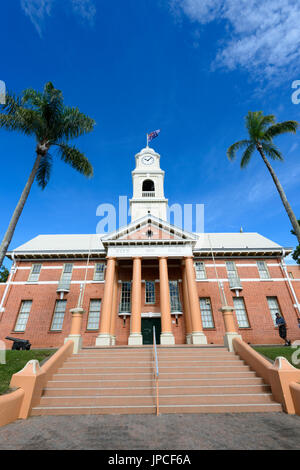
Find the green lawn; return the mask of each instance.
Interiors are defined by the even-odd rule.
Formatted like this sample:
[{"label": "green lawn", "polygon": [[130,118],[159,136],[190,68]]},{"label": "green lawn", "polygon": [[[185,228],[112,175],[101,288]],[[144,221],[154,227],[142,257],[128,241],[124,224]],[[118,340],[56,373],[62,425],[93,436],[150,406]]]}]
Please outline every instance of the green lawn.
[{"label": "green lawn", "polygon": [[0,395],[8,391],[11,378],[13,374],[21,370],[26,364],[30,360],[35,359],[41,362],[46,358],[52,355],[56,350],[31,350],[27,351],[7,350],[6,353],[6,364],[0,364]]},{"label": "green lawn", "polygon": [[[291,358],[292,354],[296,351],[296,349],[291,347],[277,346],[279,347],[253,347],[256,351],[273,360],[275,360],[276,357],[281,356],[286,358],[294,367],[299,368],[300,368],[300,365],[293,364]],[[300,358],[300,354],[298,357]]]}]

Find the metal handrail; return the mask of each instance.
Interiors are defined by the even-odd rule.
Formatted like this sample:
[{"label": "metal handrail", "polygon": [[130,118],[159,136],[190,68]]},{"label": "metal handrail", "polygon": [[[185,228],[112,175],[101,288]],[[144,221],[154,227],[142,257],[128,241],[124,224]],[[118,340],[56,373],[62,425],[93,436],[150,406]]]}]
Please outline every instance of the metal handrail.
[{"label": "metal handrail", "polygon": [[158,417],[159,413],[159,374],[158,359],[157,352],[156,337],[155,326],[153,326],[153,348],[154,362],[155,366],[154,375],[156,383],[156,414]]}]

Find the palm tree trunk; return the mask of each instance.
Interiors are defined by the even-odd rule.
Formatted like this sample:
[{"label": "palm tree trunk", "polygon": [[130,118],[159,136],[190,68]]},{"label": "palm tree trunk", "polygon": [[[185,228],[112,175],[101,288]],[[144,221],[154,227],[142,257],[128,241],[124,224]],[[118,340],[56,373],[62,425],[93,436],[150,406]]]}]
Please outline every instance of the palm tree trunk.
[{"label": "palm tree trunk", "polygon": [[300,245],[300,227],[297,219],[288,201],[284,191],[273,169],[265,155],[262,149],[261,145],[257,145],[257,149],[259,152],[270,173],[278,191],[286,211],[290,219],[293,228],[298,240],[298,241]]},{"label": "palm tree trunk", "polygon": [[0,267],[1,267],[15,230],[16,226],[21,214],[25,204],[37,172],[40,162],[42,155],[41,153],[37,153],[37,156],[33,167],[27,182],[22,193],[11,219],[7,230],[0,246]]}]

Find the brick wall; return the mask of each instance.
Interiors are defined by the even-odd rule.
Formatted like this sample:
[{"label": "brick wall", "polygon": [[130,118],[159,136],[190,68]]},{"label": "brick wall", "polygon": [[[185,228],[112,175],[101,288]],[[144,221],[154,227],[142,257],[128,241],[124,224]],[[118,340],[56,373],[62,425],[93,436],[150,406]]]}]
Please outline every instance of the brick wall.
[{"label": "brick wall", "polygon": [[[70,310],[76,306],[80,288],[80,281],[84,281],[86,261],[75,261],[69,293],[63,296],[67,301],[62,331],[53,333],[50,329],[56,301],[61,297],[56,291],[64,262],[60,260],[43,261],[38,283],[26,283],[33,262],[18,262],[18,268],[14,276],[4,305],[5,311],[0,318],[0,340],[8,335],[31,340],[33,347],[57,347],[63,344],[65,337],[69,335],[71,318]],[[300,339],[300,332],[297,321],[297,314],[288,284],[284,279],[280,266],[267,266],[272,280],[260,281],[255,259],[235,259],[243,290],[239,293],[244,300],[251,328],[238,329],[245,341],[253,343],[283,343],[278,334],[278,330],[274,327],[267,303],[267,296],[277,296],[281,311],[286,320],[288,328],[288,337],[292,339]],[[198,296],[210,298],[215,328],[204,330],[209,343],[223,344],[224,326],[222,315],[220,311],[221,301],[212,260],[204,260],[206,265],[207,280],[197,282]],[[104,282],[93,282],[94,269],[89,267],[87,278],[90,282],[86,286],[83,307],[85,311],[82,324],[83,346],[93,346],[99,331],[87,331],[87,322],[90,299],[103,299],[104,289]],[[22,300],[32,300],[32,306],[25,333],[16,333],[14,329]],[[125,320],[117,315],[116,324],[117,344],[127,344],[130,328],[130,317]],[[224,260],[217,260],[219,278],[224,280],[224,289],[228,304],[232,305],[236,293],[231,291],[227,281],[227,273]],[[176,343],[182,345],[185,341],[185,329],[184,314],[176,320],[172,315],[172,327]],[[143,261],[142,280],[159,280],[158,263]],[[160,312],[159,282],[156,282],[156,301],[154,305],[144,305],[146,283],[142,283],[142,312]],[[169,260],[169,280],[181,279],[180,265],[177,260]],[[119,271],[119,280],[130,281],[132,276],[132,268],[130,264],[122,266],[120,262]],[[300,295],[300,267],[295,266],[292,271],[296,273],[292,282],[299,299]],[[269,264],[279,264],[279,259],[265,260]],[[0,296],[2,297],[6,285],[0,285]],[[182,304],[182,286],[179,282],[179,290]],[[94,266],[95,261],[91,261],[89,265]],[[118,295],[120,297],[120,283]],[[238,266],[245,264],[250,266]]]}]

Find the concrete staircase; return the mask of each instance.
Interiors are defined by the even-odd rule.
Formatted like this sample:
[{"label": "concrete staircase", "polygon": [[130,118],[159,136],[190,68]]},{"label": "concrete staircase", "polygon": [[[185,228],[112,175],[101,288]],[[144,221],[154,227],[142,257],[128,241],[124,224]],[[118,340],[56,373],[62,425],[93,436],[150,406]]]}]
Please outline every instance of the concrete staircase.
[{"label": "concrete staircase", "polygon": [[[69,358],[47,384],[39,405],[32,409],[32,415],[103,414],[152,414],[156,413],[155,382],[153,378],[153,361],[152,348],[146,347],[139,348],[117,347],[108,349],[83,349],[80,353]],[[223,347],[158,347],[159,375],[159,399],[160,413],[211,413],[234,412],[282,412],[282,406],[273,400],[270,387],[237,356]]]}]

